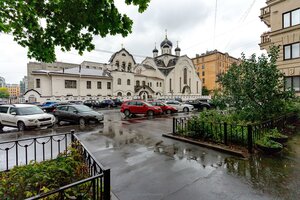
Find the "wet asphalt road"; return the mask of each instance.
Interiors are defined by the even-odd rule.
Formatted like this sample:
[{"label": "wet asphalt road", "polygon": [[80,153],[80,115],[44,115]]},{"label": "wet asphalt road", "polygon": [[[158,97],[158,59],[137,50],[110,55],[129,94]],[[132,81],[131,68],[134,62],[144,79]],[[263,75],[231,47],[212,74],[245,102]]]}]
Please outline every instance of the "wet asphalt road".
[{"label": "wet asphalt road", "polygon": [[[170,200],[195,200],[202,199],[207,200],[226,199],[299,199],[300,193],[298,189],[300,185],[299,179],[300,175],[300,135],[292,138],[285,152],[276,157],[269,157],[258,155],[246,160],[204,148],[162,137],[162,133],[170,133],[172,129],[172,116],[155,117],[154,119],[137,118],[131,119],[123,119],[118,110],[101,111],[105,114],[104,125],[90,125],[83,129],[78,126],[70,125],[56,127],[52,129],[30,131],[19,133],[12,129],[7,133],[0,134],[0,141],[49,134],[64,133],[74,129],[81,140],[104,166],[111,168],[111,188],[114,194],[121,200],[155,200],[159,199]],[[187,115],[183,113],[178,115],[182,116]]]}]

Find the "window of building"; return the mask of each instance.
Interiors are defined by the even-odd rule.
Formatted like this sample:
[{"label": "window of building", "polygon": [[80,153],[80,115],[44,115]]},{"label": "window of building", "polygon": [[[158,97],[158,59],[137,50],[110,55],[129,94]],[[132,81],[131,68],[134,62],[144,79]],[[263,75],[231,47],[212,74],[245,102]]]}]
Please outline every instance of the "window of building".
[{"label": "window of building", "polygon": [[87,81],[86,83],[87,85],[87,89],[91,89],[91,81]]},{"label": "window of building", "polygon": [[103,82],[99,81],[97,83],[97,89],[102,89],[102,83]]},{"label": "window of building", "polygon": [[127,85],[128,85],[132,84],[130,83],[130,79],[127,79]]},{"label": "window of building", "polygon": [[197,93],[199,93],[199,85],[197,84],[199,84],[197,80],[196,88],[197,87],[196,91],[197,89]]},{"label": "window of building", "polygon": [[126,63],[124,62],[122,62],[122,70],[125,71]]},{"label": "window of building", "polygon": [[202,69],[204,70],[205,69],[205,65],[202,65]]},{"label": "window of building", "polygon": [[146,82],[144,81],[142,81],[142,86],[145,86],[146,84]]},{"label": "window of building", "polygon": [[40,88],[40,79],[36,79],[36,88]]},{"label": "window of building", "polygon": [[150,87],[152,87],[152,82],[149,83]]},{"label": "window of building", "polygon": [[111,82],[107,82],[107,89],[111,89]]},{"label": "window of building", "polygon": [[171,93],[172,91],[172,79],[169,79],[169,89]]},{"label": "window of building", "polygon": [[182,78],[180,76],[180,85],[179,89],[180,87],[180,91],[181,93],[182,83]]},{"label": "window of building", "polygon": [[86,68],[91,68],[88,66],[86,66]]},{"label": "window of building", "polygon": [[189,78],[189,85],[191,88],[191,78]]},{"label": "window of building", "polygon": [[159,87],[159,82],[156,82],[156,87]]},{"label": "window of building", "polygon": [[285,88],[286,90],[290,90],[292,89],[296,92],[300,92],[300,76],[294,76],[292,77],[285,77]]},{"label": "window of building", "polygon": [[116,66],[119,67],[119,61],[116,61]]},{"label": "window of building", "polygon": [[162,87],[162,83],[160,81],[160,87]]},{"label": "window of building", "polygon": [[296,43],[292,44],[286,45],[284,47],[284,60],[294,59],[296,58],[300,58],[300,43]]},{"label": "window of building", "polygon": [[118,97],[122,97],[122,93],[120,92],[118,92],[117,95]]},{"label": "window of building", "polygon": [[202,82],[204,85],[205,81],[205,78],[202,78]]},{"label": "window of building", "polygon": [[121,78],[118,78],[117,80],[117,84],[120,85],[121,85]]},{"label": "window of building", "polygon": [[136,82],[136,86],[140,86],[140,81],[137,80]]},{"label": "window of building", "polygon": [[283,14],[283,28],[288,28],[286,27],[294,26],[300,24],[300,9],[296,9],[296,10],[291,11]]},{"label": "window of building", "polygon": [[185,67],[184,72],[184,77],[183,84],[187,84],[187,69]]},{"label": "window of building", "polygon": [[202,76],[205,76],[205,72],[203,70],[202,72]]},{"label": "window of building", "polygon": [[129,92],[127,92],[127,96],[131,96],[131,93]]},{"label": "window of building", "polygon": [[76,80],[65,80],[65,88],[76,88],[77,84]]}]

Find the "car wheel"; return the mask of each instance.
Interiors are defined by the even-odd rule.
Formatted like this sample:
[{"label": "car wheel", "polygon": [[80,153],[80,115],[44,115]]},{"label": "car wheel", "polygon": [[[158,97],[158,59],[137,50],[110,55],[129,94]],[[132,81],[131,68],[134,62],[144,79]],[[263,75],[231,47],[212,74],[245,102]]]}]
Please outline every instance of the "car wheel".
[{"label": "car wheel", "polygon": [[85,126],[86,122],[84,118],[80,118],[79,121],[79,125],[81,126]]},{"label": "car wheel", "polygon": [[24,131],[26,127],[24,123],[25,122],[21,122],[21,121],[17,123],[18,130],[20,131]]},{"label": "car wheel", "polygon": [[150,109],[147,113],[148,116],[153,116],[154,114],[155,113],[151,110]]},{"label": "car wheel", "polygon": [[185,107],[183,108],[183,112],[189,112],[189,108]]},{"label": "car wheel", "polygon": [[166,110],[166,114],[171,114],[173,112],[170,110]]},{"label": "car wheel", "polygon": [[130,111],[129,110],[125,110],[124,113],[126,117],[129,117],[130,115]]}]

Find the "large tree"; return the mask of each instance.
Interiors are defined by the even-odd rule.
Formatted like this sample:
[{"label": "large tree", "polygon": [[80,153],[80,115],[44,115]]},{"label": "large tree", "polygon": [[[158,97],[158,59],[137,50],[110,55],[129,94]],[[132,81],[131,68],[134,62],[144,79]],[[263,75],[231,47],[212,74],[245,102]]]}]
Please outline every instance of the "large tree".
[{"label": "large tree", "polygon": [[[90,51],[94,49],[94,45],[92,43],[93,35],[100,35],[102,38],[109,34],[111,35],[120,34],[124,37],[128,35],[131,31],[133,22],[126,14],[120,14],[115,5],[114,0],[0,0],[0,32],[9,33],[13,34],[14,40],[18,42],[21,46],[28,48],[28,57],[41,61],[48,62],[52,62],[56,60],[55,51],[55,47],[59,46],[62,51],[68,51],[74,47],[81,55],[85,50]],[[133,4],[139,7],[139,12],[143,12],[147,7],[150,0],[124,0],[127,5]]]},{"label": "large tree", "polygon": [[229,69],[227,73],[221,76],[220,81],[223,87],[223,97],[225,97],[226,103],[235,108],[237,113],[240,113],[242,118],[246,120],[261,120],[272,117],[285,111],[285,106],[287,101],[293,98],[293,91],[285,91],[284,86],[284,78],[282,73],[277,69],[276,62],[278,55],[279,47],[272,47],[268,55],[268,56],[263,55],[257,58],[254,53],[248,60],[242,54],[242,60],[240,65],[235,64]]},{"label": "large tree", "polygon": [[0,90],[0,98],[9,98],[9,96],[10,96],[7,88],[1,87]]}]

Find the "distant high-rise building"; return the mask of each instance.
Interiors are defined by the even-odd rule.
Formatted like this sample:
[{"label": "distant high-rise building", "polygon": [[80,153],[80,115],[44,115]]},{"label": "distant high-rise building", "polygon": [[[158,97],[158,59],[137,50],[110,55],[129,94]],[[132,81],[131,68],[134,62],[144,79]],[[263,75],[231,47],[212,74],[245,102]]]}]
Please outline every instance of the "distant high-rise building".
[{"label": "distant high-rise building", "polygon": [[0,87],[6,87],[5,79],[4,78],[0,76]]},{"label": "distant high-rise building", "polygon": [[24,76],[22,80],[20,82],[20,95],[23,95],[28,89],[28,81],[27,76]]},{"label": "distant high-rise building", "polygon": [[261,13],[260,18],[270,29],[269,31],[262,34],[261,39],[260,48],[268,51],[270,50],[270,46],[274,45],[280,47],[279,57],[276,64],[279,70],[283,71],[285,78],[285,89],[293,88],[299,97],[300,93],[300,0],[266,0],[267,7],[261,8]]}]

